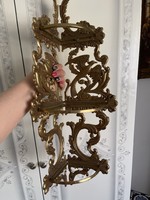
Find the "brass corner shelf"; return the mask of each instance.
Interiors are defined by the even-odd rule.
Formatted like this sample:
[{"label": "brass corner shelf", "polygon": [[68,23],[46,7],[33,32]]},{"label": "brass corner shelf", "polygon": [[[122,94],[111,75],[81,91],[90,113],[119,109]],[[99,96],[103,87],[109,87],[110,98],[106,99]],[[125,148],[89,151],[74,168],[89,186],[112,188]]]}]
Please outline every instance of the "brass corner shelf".
[{"label": "brass corner shelf", "polygon": [[[36,93],[35,99],[31,102],[31,115],[34,122],[39,121],[39,135],[46,145],[45,144],[46,151],[50,157],[48,173],[44,178],[44,182],[43,189],[46,194],[53,183],[58,184],[70,185],[83,182],[89,180],[95,176],[100,172],[107,173],[109,168],[108,161],[105,159],[100,159],[95,146],[100,140],[100,132],[105,129],[109,122],[109,118],[106,116],[105,111],[113,112],[116,108],[117,102],[114,95],[112,95],[107,87],[109,80],[109,73],[110,69],[107,65],[108,56],[100,54],[99,48],[103,41],[105,35],[102,27],[95,28],[94,26],[85,21],[81,21],[74,24],[69,22],[69,17],[66,15],[68,0],[62,0],[61,6],[58,6],[56,0],[53,0],[54,4],[54,20],[52,24],[50,18],[45,15],[39,18],[33,18],[33,29],[34,35],[37,41],[37,50],[33,50],[33,80],[35,85]],[[52,72],[52,66],[57,63],[57,51],[65,51],[66,49],[70,49],[66,66],[75,77],[71,80],[67,79],[63,97],[61,96],[61,92],[54,78],[51,76]],[[66,126],[70,127],[69,141],[70,149],[69,153],[66,155],[64,148],[64,141],[63,130],[64,124],[57,121],[59,115],[68,115],[70,114],[74,114],[79,122],[67,121]],[[78,136],[83,129],[90,136],[86,144],[86,153],[81,150],[78,144]],[[87,123],[85,114],[89,112],[98,120],[97,124]],[[53,143],[53,139],[55,135],[58,137],[59,143],[59,150],[57,154]],[[91,59],[90,55],[82,53],[89,47],[93,48],[94,59]],[[53,118],[53,127],[48,131],[46,127],[49,118]],[[58,19],[60,13],[60,23]],[[59,32],[59,28],[61,28],[61,32]]]}]

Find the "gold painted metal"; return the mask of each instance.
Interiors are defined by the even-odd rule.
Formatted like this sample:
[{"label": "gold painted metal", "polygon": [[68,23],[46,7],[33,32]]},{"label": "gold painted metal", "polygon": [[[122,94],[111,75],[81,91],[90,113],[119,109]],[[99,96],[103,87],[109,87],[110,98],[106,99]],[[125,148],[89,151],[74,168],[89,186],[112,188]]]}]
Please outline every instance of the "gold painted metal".
[{"label": "gold painted metal", "polygon": [[[114,95],[112,95],[107,87],[109,80],[109,73],[110,69],[107,65],[108,56],[104,55],[100,55],[99,47],[103,42],[104,35],[103,28],[100,27],[96,28],[85,21],[81,21],[74,24],[69,23],[69,17],[66,15],[68,0],[63,0],[60,6],[58,6],[56,0],[53,0],[54,4],[54,23],[45,15],[39,18],[33,18],[33,29],[34,35],[37,41],[37,50],[33,50],[33,79],[36,90],[36,95],[31,104],[31,115],[34,122],[40,121],[38,131],[41,138],[45,143],[46,152],[50,156],[48,173],[44,178],[43,190],[44,189],[45,194],[54,183],[59,184],[70,185],[83,182],[89,180],[95,176],[100,172],[107,173],[109,168],[107,159],[100,159],[95,146],[100,140],[100,132],[105,129],[110,119],[106,116],[105,111],[114,112],[117,105],[117,102]],[[61,96],[62,90],[61,92],[54,78],[51,76],[52,72],[52,66],[57,63],[56,59],[58,50],[65,51],[63,50],[70,49],[66,65],[74,76],[73,80],[66,79],[66,87],[64,91],[64,97]],[[64,116],[68,115],[74,114],[78,120],[77,122],[67,121],[66,126],[70,127],[71,133],[69,136],[70,151],[66,156],[64,148],[65,143],[63,133],[64,123],[58,122],[59,115]],[[81,131],[86,131],[84,132],[90,136],[86,144],[86,152],[83,152],[78,144],[78,138]],[[86,121],[86,114],[90,112],[95,119],[98,119],[95,124],[91,124]],[[54,136],[57,136],[59,143],[59,150],[57,154],[53,142]],[[91,55],[81,53],[92,47],[94,55],[91,60]],[[53,124],[51,128],[48,132],[46,128],[49,119],[53,119]],[[60,23],[58,19],[60,13]],[[61,33],[59,32],[59,28],[61,28]],[[46,52],[44,49],[46,46]]]}]

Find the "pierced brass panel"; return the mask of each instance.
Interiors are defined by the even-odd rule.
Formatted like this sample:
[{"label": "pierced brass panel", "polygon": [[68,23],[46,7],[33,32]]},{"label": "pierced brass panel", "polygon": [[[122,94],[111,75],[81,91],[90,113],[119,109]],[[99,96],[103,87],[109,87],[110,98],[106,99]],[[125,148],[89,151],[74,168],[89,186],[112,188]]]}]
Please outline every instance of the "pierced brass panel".
[{"label": "pierced brass panel", "polygon": [[[109,73],[110,69],[107,65],[108,56],[100,54],[99,48],[103,41],[105,35],[102,27],[95,28],[94,26],[85,21],[81,21],[74,24],[69,23],[69,17],[66,15],[68,0],[63,0],[61,5],[58,7],[56,0],[53,0],[54,4],[54,18],[53,22],[45,15],[39,18],[33,18],[33,29],[34,35],[37,41],[37,50],[33,51],[33,77],[36,90],[36,96],[31,105],[31,115],[34,122],[40,121],[39,130],[39,135],[45,143],[46,152],[50,155],[48,174],[44,178],[44,182],[43,189],[46,194],[53,184],[64,184],[64,185],[80,183],[89,180],[95,176],[100,172],[107,173],[109,168],[107,159],[100,159],[95,146],[100,140],[100,132],[105,129],[109,122],[109,118],[106,116],[105,111],[114,112],[117,105],[117,102],[114,95],[112,95],[107,87],[109,80]],[[70,49],[66,66],[74,76],[73,80],[67,79],[63,97],[61,96],[61,92],[55,80],[51,75],[52,71],[52,65],[57,62],[57,51],[63,51],[66,49]],[[72,114],[76,115],[77,122],[71,121],[67,121],[66,126],[70,127],[71,132],[68,141],[70,146],[70,150],[66,156],[63,132],[64,123],[58,122],[59,115],[64,116]],[[86,152],[83,152],[78,144],[78,136],[83,131],[89,135],[88,140],[86,143]],[[96,122],[95,124],[87,123],[86,114],[91,112]],[[57,136],[59,145],[59,150],[57,154],[53,142],[54,136]],[[91,55],[82,53],[89,47],[93,49],[93,57],[91,60]],[[54,120],[50,130],[45,129],[49,119]],[[60,35],[59,28],[63,29]],[[60,13],[60,23],[58,17]]]}]

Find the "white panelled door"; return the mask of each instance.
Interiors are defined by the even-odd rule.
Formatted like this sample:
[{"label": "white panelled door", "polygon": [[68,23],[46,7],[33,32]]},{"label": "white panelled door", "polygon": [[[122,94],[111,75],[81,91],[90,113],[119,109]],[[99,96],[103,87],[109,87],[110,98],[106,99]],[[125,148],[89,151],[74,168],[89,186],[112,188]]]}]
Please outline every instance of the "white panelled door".
[{"label": "white panelled door", "polygon": [[[60,187],[52,187],[50,191],[47,195],[44,195],[42,190],[43,178],[48,170],[48,157],[45,151],[44,145],[41,141],[38,135],[37,128],[38,124],[33,127],[33,126],[29,112],[13,131],[13,134],[4,142],[0,146],[0,195],[5,199],[12,197],[18,200],[61,200],[61,194]],[[0,13],[1,17],[0,28],[0,83],[0,89],[2,91],[10,87],[20,80],[27,74],[31,72],[32,68],[32,50],[36,48],[36,46],[32,31],[32,18],[35,17],[41,16],[41,0],[0,0]],[[5,192],[9,189],[9,193]]]},{"label": "white panelled door", "polygon": [[[104,31],[106,35],[101,50],[101,55],[107,54],[109,58],[108,66],[110,67],[110,81],[108,87],[112,93],[117,95],[117,99],[119,102],[117,113],[109,114],[110,122],[106,130],[102,131],[99,148],[103,155],[109,159],[110,170],[108,175],[104,175],[100,174],[89,182],[77,185],[67,187],[57,186],[52,187],[47,195],[44,195],[42,190],[43,178],[48,172],[48,157],[45,151],[44,145],[39,138],[37,129],[39,124],[33,125],[29,112],[22,120],[13,131],[13,132],[0,146],[0,198],[4,200],[12,199],[19,200],[80,200],[84,199],[89,200],[128,200],[130,193],[130,186],[131,182],[133,145],[134,123],[137,81],[136,77],[138,65],[137,62],[138,56],[141,0],[122,0],[118,1],[114,0],[94,0],[90,1],[84,0],[70,0],[68,4],[67,13],[70,17],[70,22],[74,23],[85,20],[97,27],[104,27]],[[20,80],[32,70],[32,50],[37,48],[32,31],[32,18],[46,14],[52,17],[53,4],[53,0],[0,0],[0,92],[10,87]],[[65,64],[67,56],[65,52],[60,52],[58,56],[59,63]],[[62,0],[57,0],[59,5]]]},{"label": "white panelled door", "polygon": [[[38,167],[33,170],[30,169],[28,165],[30,163],[35,163],[37,166],[37,155],[34,136],[33,131],[31,120],[29,115],[24,117],[24,118],[13,131],[13,139],[11,135],[4,143],[0,145],[1,156],[0,159],[0,164],[1,174],[0,181],[2,188],[0,191],[0,195],[3,199],[7,199],[26,200],[30,199],[34,200],[43,199],[43,194],[41,188],[41,184],[40,175]],[[1,14],[0,33],[0,47],[1,53],[0,57],[1,63],[0,67],[1,75],[1,80],[2,86],[4,90],[10,87],[24,77],[24,59],[22,53],[19,31],[18,19],[16,7],[16,2],[12,0],[1,0],[0,3]],[[13,173],[13,178],[11,178]],[[24,7],[20,7],[20,9]],[[8,121],[9,124],[9,118]]]}]

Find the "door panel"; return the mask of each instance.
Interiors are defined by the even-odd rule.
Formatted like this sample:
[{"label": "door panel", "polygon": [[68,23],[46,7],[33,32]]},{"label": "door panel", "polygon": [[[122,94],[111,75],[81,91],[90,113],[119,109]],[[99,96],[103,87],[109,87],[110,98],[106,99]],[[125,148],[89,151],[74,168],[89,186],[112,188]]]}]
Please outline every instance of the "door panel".
[{"label": "door panel", "polygon": [[[24,63],[22,55],[21,45],[19,32],[18,25],[16,9],[15,5],[15,1],[11,0],[2,0],[1,3],[1,13],[2,17],[1,30],[1,64],[2,80],[3,88],[6,89],[10,87],[20,80],[24,77]],[[38,198],[42,199],[43,197],[41,186],[40,176],[38,167],[34,170],[30,170],[27,164],[30,162],[37,164],[37,155],[34,136],[33,131],[30,115],[28,113],[21,122],[17,126],[13,131],[13,138],[14,144],[17,160],[17,172],[20,172],[20,176],[18,173],[19,180],[21,178],[19,186],[23,188],[25,199],[38,199]],[[36,180],[35,177],[39,177]]]}]

